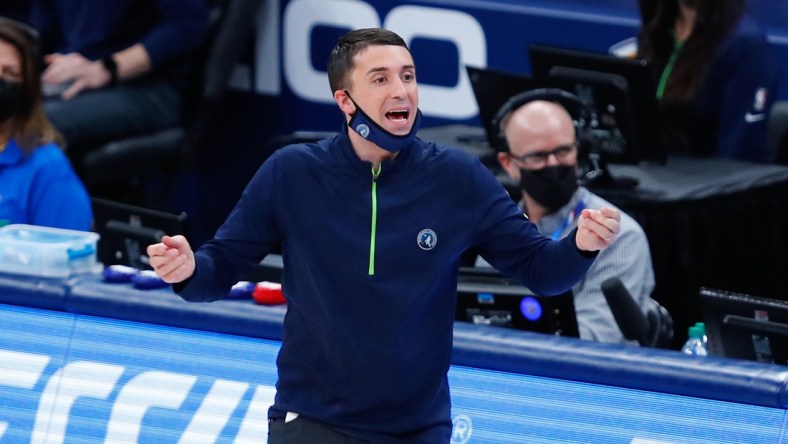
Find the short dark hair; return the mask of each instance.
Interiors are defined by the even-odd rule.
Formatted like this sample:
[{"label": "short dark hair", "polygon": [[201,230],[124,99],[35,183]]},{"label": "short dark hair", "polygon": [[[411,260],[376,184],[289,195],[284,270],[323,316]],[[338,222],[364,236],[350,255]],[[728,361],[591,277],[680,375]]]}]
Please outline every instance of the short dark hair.
[{"label": "short dark hair", "polygon": [[348,88],[349,79],[348,75],[354,67],[353,57],[360,52],[370,46],[401,46],[409,50],[405,41],[398,34],[383,28],[364,28],[351,31],[340,38],[330,55],[328,63],[328,77],[332,93],[335,91]]}]

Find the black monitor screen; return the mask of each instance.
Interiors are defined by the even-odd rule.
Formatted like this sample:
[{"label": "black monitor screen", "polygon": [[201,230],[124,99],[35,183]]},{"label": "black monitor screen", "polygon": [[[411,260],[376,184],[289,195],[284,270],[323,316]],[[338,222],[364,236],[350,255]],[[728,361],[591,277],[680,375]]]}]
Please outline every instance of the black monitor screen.
[{"label": "black monitor screen", "polygon": [[480,120],[485,130],[488,142],[491,147],[496,148],[498,137],[498,129],[494,128],[492,122],[499,109],[513,96],[529,90],[535,89],[537,86],[531,77],[525,75],[492,69],[472,66],[466,66],[466,68],[478,107]]},{"label": "black monitor screen", "polygon": [[714,355],[771,363],[788,364],[788,302],[732,292],[706,288],[701,288],[699,295],[700,310],[706,327],[710,353]]},{"label": "black monitor screen", "polygon": [[518,284],[491,268],[462,267],[458,279],[456,320],[478,324],[489,325],[570,337],[579,337],[579,334],[573,298],[571,291],[557,296],[538,296],[523,286]]},{"label": "black monitor screen", "polygon": [[666,151],[661,135],[656,96],[656,86],[649,65],[642,59],[631,59],[602,54],[538,45],[530,45],[529,54],[533,77],[538,80],[559,79],[570,84],[566,89],[592,105],[596,114],[595,131],[599,141],[597,148],[606,162],[632,164],[643,162],[665,163]]},{"label": "black monitor screen", "polygon": [[93,230],[101,236],[98,242],[98,260],[106,266],[115,265],[125,265],[141,269],[151,269],[146,251],[148,245],[159,242],[163,235],[186,235],[186,213],[174,214],[103,199],[91,198],[94,217],[94,225]]}]

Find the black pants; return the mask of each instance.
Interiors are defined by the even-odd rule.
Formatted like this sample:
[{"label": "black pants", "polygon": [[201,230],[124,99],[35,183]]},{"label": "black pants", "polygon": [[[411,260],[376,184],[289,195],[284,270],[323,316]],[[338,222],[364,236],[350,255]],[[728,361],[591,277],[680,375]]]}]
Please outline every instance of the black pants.
[{"label": "black pants", "polygon": [[350,437],[339,432],[327,425],[323,423],[299,416],[299,417],[289,422],[285,422],[284,419],[273,420],[269,422],[268,444],[371,444],[366,441]]},{"label": "black pants", "polygon": [[172,83],[164,79],[144,78],[128,82],[123,82],[115,87],[83,91],[72,99],[65,101],[57,97],[47,98],[44,105],[46,113],[53,124],[65,137],[69,150],[83,153],[95,146],[114,140],[140,134],[145,134],[179,124],[181,113],[181,93]]}]

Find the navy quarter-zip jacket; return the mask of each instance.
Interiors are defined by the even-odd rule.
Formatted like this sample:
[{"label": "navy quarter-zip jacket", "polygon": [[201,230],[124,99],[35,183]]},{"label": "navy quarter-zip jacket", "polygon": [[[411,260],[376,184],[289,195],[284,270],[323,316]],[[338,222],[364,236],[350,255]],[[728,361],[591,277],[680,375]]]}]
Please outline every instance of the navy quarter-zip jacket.
[{"label": "navy quarter-zip jacket", "polygon": [[273,248],[281,243],[284,266],[281,286],[288,303],[278,364],[277,395],[268,416],[281,419],[288,410],[329,424],[351,435],[375,442],[449,442],[451,430],[450,401],[447,373],[450,366],[459,258],[465,249],[475,245],[489,263],[519,280],[540,295],[559,294],[571,288],[592,264],[594,255],[580,254],[573,234],[557,242],[540,235],[480,160],[462,151],[415,139],[394,160],[383,162],[378,172],[355,154],[345,131],[317,143],[293,145],[278,150],[263,164],[246,188],[239,202],[215,236],[195,253],[196,273],[176,290],[185,300],[206,301],[222,298],[247,268],[258,263]]}]

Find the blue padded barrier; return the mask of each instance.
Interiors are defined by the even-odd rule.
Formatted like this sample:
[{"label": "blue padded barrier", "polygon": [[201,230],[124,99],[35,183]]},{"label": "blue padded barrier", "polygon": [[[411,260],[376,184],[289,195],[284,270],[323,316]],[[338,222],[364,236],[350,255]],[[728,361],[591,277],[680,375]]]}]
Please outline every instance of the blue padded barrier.
[{"label": "blue padded barrier", "polygon": [[[683,355],[676,351],[591,342],[501,328],[455,322],[453,365],[463,366],[604,385],[784,409],[788,406],[788,367],[715,357],[695,358]],[[0,275],[0,302],[114,319],[119,319],[281,341],[285,306],[262,306],[249,299],[239,300],[229,299],[208,303],[194,303],[183,301],[168,288],[155,290],[139,290],[128,284],[109,284],[102,281],[100,276],[85,276],[64,281],[5,275]]]},{"label": "blue padded barrier", "polygon": [[482,326],[455,322],[453,364],[517,373],[695,397],[778,408],[788,408],[788,367],[784,366],[709,356],[702,358],[686,356],[677,351],[636,347],[629,345],[601,343],[486,326]]},{"label": "blue padded barrier", "polygon": [[43,278],[35,276],[26,276],[7,273],[0,273],[0,303],[61,311],[64,310],[66,297],[69,287],[68,279],[52,278]]},{"label": "blue padded barrier", "polygon": [[185,302],[168,287],[162,289],[148,290],[135,289],[131,284],[111,284],[103,282],[99,277],[90,277],[75,281],[66,304],[66,311],[81,314],[215,332],[276,340],[282,340],[282,322],[286,310],[285,306],[265,306],[257,304],[251,299],[228,299],[205,303]]}]

